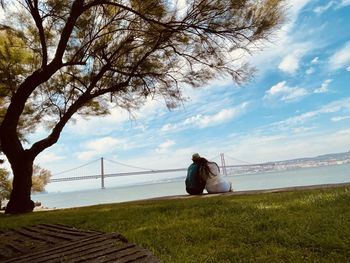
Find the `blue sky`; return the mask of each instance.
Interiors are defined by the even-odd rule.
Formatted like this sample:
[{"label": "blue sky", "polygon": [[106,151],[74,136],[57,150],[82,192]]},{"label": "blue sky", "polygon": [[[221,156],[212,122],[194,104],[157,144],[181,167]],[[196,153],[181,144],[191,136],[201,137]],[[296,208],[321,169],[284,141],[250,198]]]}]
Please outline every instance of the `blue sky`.
[{"label": "blue sky", "polygon": [[[189,165],[192,153],[197,152],[206,157],[220,161],[217,157],[220,153],[225,153],[227,164],[240,164],[236,159],[254,163],[303,157],[350,150],[350,0],[318,1],[294,0],[287,2],[287,20],[279,31],[274,34],[270,43],[264,43],[264,50],[256,50],[251,57],[242,53],[242,59],[250,62],[257,70],[254,78],[248,83],[238,86],[228,79],[213,80],[209,85],[196,89],[185,88],[184,92],[189,99],[176,109],[169,112],[161,98],[148,101],[143,108],[132,116],[119,109],[113,109],[112,114],[103,118],[91,118],[87,120],[77,117],[64,130],[58,143],[40,154],[36,161],[39,165],[50,170],[54,173],[83,164],[102,157],[136,166],[157,169],[185,167]],[[41,137],[45,131],[41,130],[31,136],[33,141]],[[134,169],[120,167],[120,171]]]}]

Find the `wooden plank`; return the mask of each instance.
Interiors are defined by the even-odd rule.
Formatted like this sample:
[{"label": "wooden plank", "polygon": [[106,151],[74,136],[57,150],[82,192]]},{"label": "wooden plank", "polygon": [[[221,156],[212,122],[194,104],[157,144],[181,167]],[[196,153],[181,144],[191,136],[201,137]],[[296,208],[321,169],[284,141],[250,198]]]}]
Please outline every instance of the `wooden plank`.
[{"label": "wooden plank", "polygon": [[6,246],[1,246],[0,253],[0,258],[1,262],[6,259],[12,257],[17,256],[17,254],[10,248]]},{"label": "wooden plank", "polygon": [[21,243],[20,242],[11,240],[12,241],[7,241],[7,242],[6,246],[10,248],[11,250],[16,251],[15,254],[16,252],[22,254],[28,253],[32,250],[28,247],[27,247]]},{"label": "wooden plank", "polygon": [[37,235],[37,233],[32,231],[25,228],[21,228],[16,231],[18,233],[33,240],[41,240],[51,244],[59,243],[58,242],[62,240],[60,240],[49,237]]},{"label": "wooden plank", "polygon": [[47,246],[47,242],[45,241],[34,240],[30,238],[26,235],[19,234],[18,232],[14,232],[12,231],[8,233],[3,235],[0,235],[0,253],[3,257],[7,257],[19,256],[19,255],[32,252],[35,248],[46,246]]},{"label": "wooden plank", "polygon": [[109,262],[123,262],[152,263],[160,261],[153,256],[150,251],[128,242],[124,236],[116,233],[103,233],[95,231],[83,230],[81,231],[72,227],[61,225],[41,224],[35,226],[22,228],[15,231],[8,231],[0,235],[0,262],[35,263],[44,263],[67,262],[71,263],[86,262],[96,263]]},{"label": "wooden plank", "polygon": [[66,251],[60,254],[61,253],[57,253],[55,254],[59,256],[54,260],[50,262],[59,262],[60,257],[68,258],[70,263],[71,262],[79,261],[80,258],[87,258],[91,257],[95,258],[97,257],[93,254],[100,253],[106,253],[111,247],[112,244],[113,247],[111,248],[116,249],[121,250],[126,248],[130,246],[130,244],[126,244],[123,242],[116,240],[112,240],[108,237],[104,236],[102,240],[98,240],[91,242],[87,243],[83,243],[79,242],[79,244],[74,244],[69,251]]},{"label": "wooden plank", "polygon": [[38,224],[40,225],[36,225],[36,227],[43,228],[55,231],[62,233],[65,233],[80,236],[87,236],[92,234],[101,233],[101,232],[96,231],[84,230],[80,230],[72,227],[59,224]]},{"label": "wooden plank", "polygon": [[96,262],[100,263],[117,262],[119,263],[126,262],[149,263],[158,263],[162,262],[160,261],[156,258],[147,250],[143,251],[144,250],[139,251],[133,251],[133,253],[132,254],[128,253],[124,253],[122,258],[119,254],[109,254],[97,259],[97,260],[90,262],[92,263]]},{"label": "wooden plank", "polygon": [[70,262],[74,263],[83,262],[100,262],[99,259],[109,254],[116,254],[123,250],[127,249],[131,246],[134,246],[131,244],[124,244],[124,243],[117,246],[110,246],[110,244],[108,244],[98,249],[90,249],[86,251],[80,251],[80,253],[76,253],[72,255],[69,256]]},{"label": "wooden plank", "polygon": [[[27,262],[30,260],[29,259],[34,262],[36,259],[38,262],[43,258],[44,258],[44,262],[51,257],[54,258],[55,254],[64,252],[69,251],[72,249],[72,244],[74,244],[74,240],[72,243],[72,241],[70,242],[64,242],[63,244],[55,246],[50,248],[48,247],[36,252],[28,254],[22,256],[17,258],[16,261],[11,261],[11,259],[10,258],[8,262]],[[97,238],[95,237],[90,237],[89,239],[93,242],[94,240],[99,241],[95,239]],[[78,241],[81,242],[81,240]],[[84,244],[81,245],[84,246]]]},{"label": "wooden plank", "polygon": [[[5,262],[52,262],[56,258],[62,258],[66,257],[70,254],[73,254],[77,252],[82,248],[82,249],[86,248],[90,245],[95,246],[100,246],[100,242],[107,238],[102,234],[97,234],[94,236],[69,242],[64,242],[66,243],[50,248],[41,250],[41,251],[29,254],[19,257],[14,261],[10,259]],[[104,234],[109,236],[110,234]]]},{"label": "wooden plank", "polygon": [[[74,233],[68,233],[70,234],[62,233],[58,232],[53,229],[42,228],[38,227],[32,227],[31,230],[42,236],[51,237],[59,240],[59,242],[72,240],[76,239],[81,238],[81,234],[80,236],[78,236]],[[87,236],[85,235],[84,235],[82,236]]]}]

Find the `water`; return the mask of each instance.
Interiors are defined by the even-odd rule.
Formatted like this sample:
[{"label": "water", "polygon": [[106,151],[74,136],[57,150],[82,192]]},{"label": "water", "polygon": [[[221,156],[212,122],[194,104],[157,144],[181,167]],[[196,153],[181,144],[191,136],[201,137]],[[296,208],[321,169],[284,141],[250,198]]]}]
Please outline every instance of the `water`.
[{"label": "water", "polygon": [[[178,195],[182,195],[186,194],[184,186],[184,179],[180,180],[175,181],[138,185],[109,188],[107,183],[106,189],[98,189],[60,193],[50,193],[36,194],[31,197],[35,201],[40,201],[44,207],[55,208],[66,208],[86,206],[98,204],[114,203],[152,198],[156,197]],[[258,190],[288,187],[327,184],[345,183],[350,182],[350,164],[345,164],[341,165],[316,167],[314,168],[306,168],[291,170],[245,175],[227,176],[226,179],[232,182],[235,191]]]}]

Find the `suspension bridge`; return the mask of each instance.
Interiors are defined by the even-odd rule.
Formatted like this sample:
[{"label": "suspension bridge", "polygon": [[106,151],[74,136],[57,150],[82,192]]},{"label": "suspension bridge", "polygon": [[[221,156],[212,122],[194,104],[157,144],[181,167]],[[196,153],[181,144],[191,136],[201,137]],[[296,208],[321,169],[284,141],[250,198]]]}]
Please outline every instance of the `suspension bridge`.
[{"label": "suspension bridge", "polygon": [[[102,190],[105,186],[105,178],[120,177],[153,174],[162,174],[178,172],[184,172],[183,176],[185,179],[187,168],[161,169],[154,169],[136,166],[105,158],[100,158],[82,165],[53,174],[50,180],[50,183],[84,180],[99,179]],[[220,168],[221,174],[225,176],[237,173],[239,174],[248,169],[265,169],[274,164],[254,164],[225,155],[222,152],[220,155],[207,159],[211,161],[217,162]],[[121,170],[120,167],[131,169],[134,171],[120,172],[115,172]],[[233,162],[236,164],[226,164],[227,159],[229,162]]]}]

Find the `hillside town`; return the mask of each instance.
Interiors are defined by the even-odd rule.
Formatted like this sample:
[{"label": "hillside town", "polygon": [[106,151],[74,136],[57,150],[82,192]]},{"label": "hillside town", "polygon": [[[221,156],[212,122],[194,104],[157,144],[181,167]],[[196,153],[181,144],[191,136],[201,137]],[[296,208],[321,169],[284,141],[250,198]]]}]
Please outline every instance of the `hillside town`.
[{"label": "hillside town", "polygon": [[305,158],[301,158],[289,160],[280,161],[263,163],[259,164],[242,165],[232,166],[227,166],[226,169],[228,175],[251,174],[256,173],[278,171],[293,169],[308,168],[324,166],[350,164],[350,150],[349,152],[330,154],[323,155],[315,157]]}]

